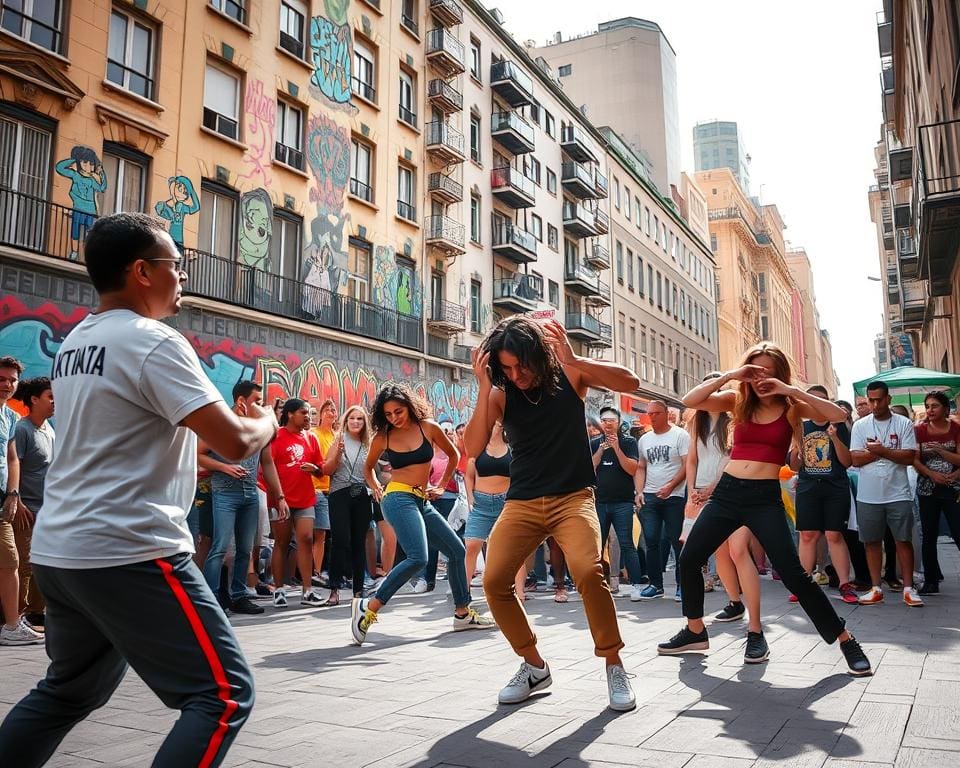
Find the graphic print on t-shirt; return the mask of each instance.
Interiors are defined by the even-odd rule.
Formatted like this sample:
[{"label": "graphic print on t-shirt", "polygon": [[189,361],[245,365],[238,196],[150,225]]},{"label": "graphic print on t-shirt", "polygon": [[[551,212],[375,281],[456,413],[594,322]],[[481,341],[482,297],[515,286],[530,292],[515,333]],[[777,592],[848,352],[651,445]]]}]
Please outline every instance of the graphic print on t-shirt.
[{"label": "graphic print on t-shirt", "polygon": [[299,443],[290,443],[285,448],[290,460],[286,462],[285,466],[290,467],[298,466],[303,463],[304,454],[305,452],[303,444]]},{"label": "graphic print on t-shirt", "polygon": [[828,475],[832,473],[831,442],[828,433],[824,430],[813,430],[804,435],[802,445],[804,470],[810,475]]},{"label": "graphic print on t-shirt", "polygon": [[646,459],[648,464],[669,463],[671,459],[671,445],[661,444],[649,447],[646,451]]}]

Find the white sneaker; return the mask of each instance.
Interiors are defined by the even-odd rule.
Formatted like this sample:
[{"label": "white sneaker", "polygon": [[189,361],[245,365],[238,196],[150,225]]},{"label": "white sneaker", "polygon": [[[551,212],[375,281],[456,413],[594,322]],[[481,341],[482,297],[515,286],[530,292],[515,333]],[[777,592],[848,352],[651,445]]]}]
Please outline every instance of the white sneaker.
[{"label": "white sneaker", "polygon": [[923,599],[919,595],[913,586],[903,589],[903,602],[909,607],[923,607],[924,603]]},{"label": "white sneaker", "polygon": [[630,598],[631,602],[638,602],[644,599],[641,595],[645,585],[636,584],[631,586],[630,594]]},{"label": "white sneaker", "polygon": [[418,579],[413,586],[413,592],[416,594],[422,594],[427,592],[428,590],[427,582],[423,579]]},{"label": "white sneaker", "polygon": [[626,711],[633,710],[636,706],[636,700],[628,675],[622,665],[607,665],[606,670],[609,695],[609,708],[616,711]]},{"label": "white sneaker", "polygon": [[483,587],[483,575],[484,574],[480,573],[471,580],[470,585],[472,587]]},{"label": "white sneaker", "polygon": [[273,594],[273,604],[274,608],[286,608],[288,604],[285,590],[281,589],[276,589]]},{"label": "white sneaker", "polygon": [[300,604],[303,606],[320,606],[324,604],[325,600],[311,590],[309,593],[302,594]]},{"label": "white sneaker", "polygon": [[476,610],[469,608],[468,612],[465,616],[461,617],[454,615],[453,624],[454,631],[459,631],[479,629],[496,629],[497,627],[495,620],[488,616],[479,614]]},{"label": "white sneaker", "polygon": [[548,664],[544,663],[544,668],[540,669],[523,661],[518,671],[500,692],[498,698],[499,704],[516,704],[526,700],[534,693],[547,688],[552,684],[552,679]]},{"label": "white sneaker", "polygon": [[11,629],[4,625],[0,629],[0,645],[17,646],[21,645],[38,644],[44,642],[44,635],[36,632],[28,626],[22,617],[15,628]]}]

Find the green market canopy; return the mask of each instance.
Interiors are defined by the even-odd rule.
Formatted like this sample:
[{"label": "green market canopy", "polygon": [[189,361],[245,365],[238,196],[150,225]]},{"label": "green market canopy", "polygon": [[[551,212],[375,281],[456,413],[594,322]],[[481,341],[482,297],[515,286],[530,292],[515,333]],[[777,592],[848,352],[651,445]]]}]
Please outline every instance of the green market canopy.
[{"label": "green market canopy", "polygon": [[873,381],[884,381],[889,388],[893,404],[900,404],[911,408],[922,406],[925,395],[932,391],[944,391],[950,399],[955,399],[960,393],[960,375],[911,366],[904,366],[891,369],[854,383],[854,391],[857,396],[866,396],[866,386]]}]

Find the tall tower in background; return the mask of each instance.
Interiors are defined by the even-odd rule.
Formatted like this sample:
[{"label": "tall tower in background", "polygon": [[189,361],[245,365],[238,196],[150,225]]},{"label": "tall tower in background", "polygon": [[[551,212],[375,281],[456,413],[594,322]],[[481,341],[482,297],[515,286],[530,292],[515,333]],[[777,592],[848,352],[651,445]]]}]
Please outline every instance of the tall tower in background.
[{"label": "tall tower in background", "polygon": [[698,123],[693,130],[693,139],[695,166],[697,172],[722,168],[730,168],[743,191],[750,197],[750,185],[749,170],[750,156],[746,153],[743,141],[736,122],[712,120]]}]

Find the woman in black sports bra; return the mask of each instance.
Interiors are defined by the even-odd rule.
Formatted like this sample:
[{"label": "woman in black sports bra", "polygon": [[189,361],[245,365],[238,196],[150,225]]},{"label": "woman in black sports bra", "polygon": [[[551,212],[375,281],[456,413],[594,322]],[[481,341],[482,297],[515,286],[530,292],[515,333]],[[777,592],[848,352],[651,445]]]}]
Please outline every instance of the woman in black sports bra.
[{"label": "woman in black sports bra", "polygon": [[[388,382],[379,392],[372,409],[371,422],[375,431],[365,463],[365,478],[387,521],[394,529],[398,543],[406,554],[406,559],[396,564],[381,582],[374,597],[369,599],[353,598],[351,610],[351,633],[355,644],[362,644],[371,625],[376,622],[378,612],[401,587],[425,568],[428,556],[428,543],[446,555],[448,562],[448,577],[455,604],[454,630],[493,628],[495,624],[489,617],[481,616],[469,606],[471,599],[464,566],[465,547],[447,522],[429,503],[441,495],[456,468],[459,456],[457,449],[435,421],[427,418],[428,404],[405,384]],[[437,486],[428,483],[435,446],[449,457],[446,471]],[[381,456],[392,466],[391,480],[384,488],[377,479],[374,469]]]}]

